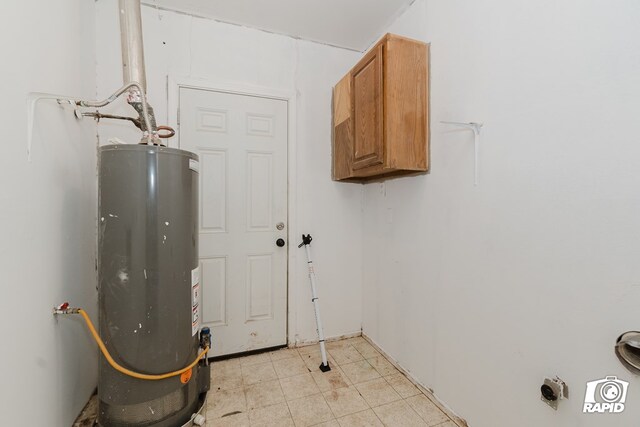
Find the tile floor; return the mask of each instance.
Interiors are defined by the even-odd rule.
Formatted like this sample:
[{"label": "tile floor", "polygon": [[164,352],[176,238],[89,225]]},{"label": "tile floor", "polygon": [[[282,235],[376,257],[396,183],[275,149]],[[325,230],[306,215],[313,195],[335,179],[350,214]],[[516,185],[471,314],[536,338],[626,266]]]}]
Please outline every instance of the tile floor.
[{"label": "tile floor", "polygon": [[329,427],[350,426],[420,426],[457,427],[450,419],[383,356],[361,336],[340,341],[327,343],[329,362],[332,370],[324,374],[319,370],[320,360],[319,349],[317,345],[293,349],[286,349],[216,362],[211,365],[212,385],[207,404],[207,427],[231,426],[235,427],[250,426],[325,426]]}]

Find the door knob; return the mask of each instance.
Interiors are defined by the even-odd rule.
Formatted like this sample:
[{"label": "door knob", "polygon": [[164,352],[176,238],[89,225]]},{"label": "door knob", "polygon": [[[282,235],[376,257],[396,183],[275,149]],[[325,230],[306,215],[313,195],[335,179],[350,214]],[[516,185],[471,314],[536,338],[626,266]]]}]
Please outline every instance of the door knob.
[{"label": "door knob", "polygon": [[281,238],[280,238],[276,240],[276,245],[279,247],[283,247],[285,244],[285,240]]}]

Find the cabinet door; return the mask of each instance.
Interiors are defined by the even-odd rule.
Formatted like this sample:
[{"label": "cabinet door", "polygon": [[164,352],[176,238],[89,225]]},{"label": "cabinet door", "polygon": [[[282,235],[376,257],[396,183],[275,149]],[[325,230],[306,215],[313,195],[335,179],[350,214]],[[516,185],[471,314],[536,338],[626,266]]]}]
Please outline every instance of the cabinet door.
[{"label": "cabinet door", "polygon": [[383,163],[384,158],[383,135],[383,47],[380,43],[362,59],[353,70],[352,101],[354,124],[353,169],[356,170]]}]

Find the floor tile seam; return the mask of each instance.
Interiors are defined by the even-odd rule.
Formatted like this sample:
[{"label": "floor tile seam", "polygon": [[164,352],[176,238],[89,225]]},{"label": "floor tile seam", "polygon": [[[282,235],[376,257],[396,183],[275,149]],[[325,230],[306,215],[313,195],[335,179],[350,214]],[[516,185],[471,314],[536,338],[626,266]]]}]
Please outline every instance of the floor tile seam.
[{"label": "floor tile seam", "polygon": [[325,403],[329,409],[329,410],[333,416],[333,419],[338,419],[336,415],[328,401],[325,397],[324,394],[327,393],[344,388],[349,388],[347,387],[341,387],[337,389],[332,389],[325,392],[321,392],[321,394],[323,398],[325,401]]},{"label": "floor tile seam", "polygon": [[402,399],[407,400],[407,403],[411,406],[411,405],[408,401],[410,399],[416,398],[417,396],[422,395],[440,412],[449,420],[453,421],[443,410],[439,408],[437,404],[425,393],[421,392],[419,393]]},{"label": "floor tile seam", "polygon": [[[246,394],[244,390],[244,387],[237,387],[229,390],[219,391],[221,392],[225,392],[230,393],[236,390],[242,389],[242,392],[245,403],[245,411],[248,411],[248,403],[246,398]],[[207,402],[207,409],[204,413],[213,412],[213,410],[209,410],[208,408],[209,404]],[[222,416],[217,416],[219,417],[214,417],[214,419],[220,419],[224,417]],[[222,414],[225,415],[227,414]]]},{"label": "floor tile seam", "polygon": [[[374,407],[367,408],[367,409],[353,413],[354,414],[349,414],[342,417],[340,418],[345,418],[345,417],[361,413],[368,411],[371,411],[374,415],[379,422],[380,420],[380,423],[384,425],[384,424],[382,421],[375,412],[374,409]],[[339,419],[337,418],[336,419],[339,423]],[[438,426],[433,426],[436,427]]]},{"label": "floor tile seam", "polygon": [[243,386],[242,386],[244,401],[245,406],[247,413],[247,417],[248,415],[250,410],[247,397],[246,388],[244,384],[244,379],[242,379]]},{"label": "floor tile seam", "polygon": [[[400,371],[388,361],[390,360],[386,359],[387,358],[381,355],[379,356],[372,357],[368,359],[365,359],[381,377],[384,377],[383,373],[378,370],[369,360],[377,359],[379,358],[383,358],[386,362],[390,364],[396,372],[396,373],[400,373]],[[394,374],[390,374],[386,376],[393,375]]]},{"label": "floor tile seam", "polygon": [[[396,373],[398,374],[393,374],[385,376],[381,376],[381,378],[385,379],[386,383],[401,397],[401,399],[405,400],[420,394],[424,394],[407,379],[405,375],[400,372]],[[405,397],[395,388],[393,384],[391,384],[388,378],[397,375],[401,375],[410,382],[411,385],[416,389],[416,393],[410,396]]]},{"label": "floor tile seam", "polygon": [[[366,360],[367,358],[363,352],[359,350],[358,349],[358,348],[352,345],[356,350],[357,351],[361,354],[362,357]],[[377,352],[373,346],[370,347],[372,348]]]},{"label": "floor tile seam", "polygon": [[[260,365],[265,365],[268,363],[270,363],[273,370],[277,377],[273,378],[264,380],[260,380],[256,382],[251,384],[246,384],[249,385],[254,385],[263,382],[279,379],[278,374],[276,371],[274,365],[273,367],[273,362],[269,361],[261,363],[252,365],[248,366],[250,367],[254,367]],[[244,372],[243,370],[243,374],[242,378],[244,384],[245,383],[244,376]]]},{"label": "floor tile seam", "polygon": [[[391,403],[403,400],[406,400],[403,398],[394,390],[394,391],[396,394],[397,398],[396,398],[385,403]],[[382,405],[377,405],[380,406]]]},{"label": "floor tile seam", "polygon": [[[409,410],[415,414],[418,418],[419,419],[426,423],[426,422],[420,415],[406,400],[407,399],[401,399],[409,408]],[[379,408],[384,406],[391,405],[395,403],[400,402],[400,400],[396,400],[398,401],[391,402],[381,405],[380,405],[375,408]]]},{"label": "floor tile seam", "polygon": [[[311,395],[307,395],[310,396],[318,393],[322,393],[322,392],[316,382],[311,373],[304,373],[306,374],[302,374],[286,378],[280,379],[277,380],[279,381],[284,395],[284,389],[282,384],[282,380],[284,380],[297,377],[298,376],[310,375],[314,385],[317,389],[317,393],[312,393]],[[285,400],[297,400],[295,399],[287,399],[286,394],[285,396]],[[307,397],[308,396],[303,396],[303,397]]]},{"label": "floor tile seam", "polygon": [[431,427],[438,427],[450,422],[451,422],[455,425],[456,425],[454,421],[447,416],[448,420],[433,426]]},{"label": "floor tile seam", "polygon": [[[427,426],[432,427],[437,427],[435,426],[429,426],[429,424],[426,419],[422,417],[422,415],[406,400],[417,396],[417,395],[414,396],[412,396],[405,399],[403,399],[409,407],[414,413],[418,415],[419,419],[421,419]],[[441,412],[439,408],[438,409],[436,405],[436,409]],[[430,399],[426,398],[430,401]],[[446,414],[442,413],[446,416]],[[447,418],[449,418],[448,415]]]},{"label": "floor tile seam", "polygon": [[[324,397],[323,392],[318,393],[322,399],[329,410],[332,416],[331,420],[323,421],[312,425],[316,425],[336,419],[334,414],[325,398]],[[290,408],[289,403],[290,401],[286,401],[286,403],[292,418],[293,419],[293,415]],[[306,396],[299,399],[309,398],[310,397],[317,396],[317,394],[308,396]],[[294,399],[291,401],[295,400],[300,400],[298,399]],[[295,418],[294,420],[293,420],[295,425]]]},{"label": "floor tile seam", "polygon": [[[370,409],[372,410],[373,408],[369,403],[366,398],[362,395],[360,391],[356,386],[356,384],[351,384],[346,387],[342,387],[339,389],[346,388],[353,388],[358,394],[367,407],[368,408],[362,411],[364,411]],[[343,415],[343,417],[348,415],[352,415],[350,414],[345,414],[347,415]],[[363,412],[361,411],[356,411],[359,412]],[[363,383],[358,383],[361,384]]]},{"label": "floor tile seam", "polygon": [[295,422],[293,418],[293,415],[291,411],[285,396],[285,401],[284,403],[287,409],[288,414],[295,426]]},{"label": "floor tile seam", "polygon": [[[393,392],[397,395],[398,398],[391,401],[384,403],[386,404],[396,402],[400,400],[405,400],[405,398],[401,396],[399,392],[390,384],[386,380],[383,376],[376,378],[357,384],[359,385],[366,384],[364,383],[376,381],[381,379],[385,379],[385,384],[389,386]],[[361,395],[365,401],[367,401],[365,397]],[[374,406],[370,405],[369,405],[372,410]],[[375,406],[376,408],[385,404],[380,405]],[[367,403],[369,403],[368,400]],[[414,396],[409,396],[412,397]]]},{"label": "floor tile seam", "polygon": [[[347,344],[347,346],[348,347],[352,347],[356,352],[358,354],[363,358],[359,360],[351,360],[344,364],[359,362],[358,361],[362,360],[366,360],[365,356],[361,353],[351,344]],[[333,350],[327,350],[329,354],[336,349]],[[341,348],[336,350],[338,350],[344,350],[346,347]],[[331,356],[334,360],[335,362],[335,356]],[[337,363],[337,362],[335,363],[339,365],[341,365]]]}]

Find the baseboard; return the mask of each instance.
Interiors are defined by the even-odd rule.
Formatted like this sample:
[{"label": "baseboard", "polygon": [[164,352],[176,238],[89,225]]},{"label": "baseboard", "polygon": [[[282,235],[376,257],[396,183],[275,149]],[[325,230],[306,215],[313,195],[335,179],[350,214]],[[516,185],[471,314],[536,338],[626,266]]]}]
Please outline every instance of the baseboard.
[{"label": "baseboard", "polygon": [[425,386],[409,372],[398,363],[396,359],[391,356],[369,337],[365,333],[361,333],[362,337],[374,347],[378,351],[382,354],[417,387],[441,410],[451,418],[458,427],[469,427],[467,421],[457,415],[443,402],[434,394],[433,390]]},{"label": "baseboard", "polygon": [[[325,337],[325,342],[337,341],[350,338],[357,337],[362,335],[362,331],[361,330],[354,332],[345,334],[337,336]],[[297,341],[293,343],[289,344],[289,348],[295,348],[318,344],[320,340],[315,339],[313,340],[309,340]]]}]

